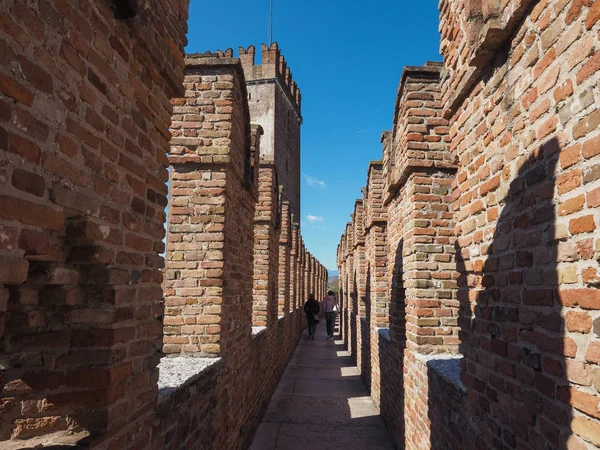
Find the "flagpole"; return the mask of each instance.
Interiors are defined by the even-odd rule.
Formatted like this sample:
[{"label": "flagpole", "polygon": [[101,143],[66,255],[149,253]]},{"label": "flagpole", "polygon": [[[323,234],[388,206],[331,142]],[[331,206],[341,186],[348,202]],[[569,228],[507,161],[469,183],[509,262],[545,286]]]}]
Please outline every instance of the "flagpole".
[{"label": "flagpole", "polygon": [[269,46],[271,46],[273,42],[272,36],[273,32],[273,0],[270,0],[270,4],[269,23]]}]

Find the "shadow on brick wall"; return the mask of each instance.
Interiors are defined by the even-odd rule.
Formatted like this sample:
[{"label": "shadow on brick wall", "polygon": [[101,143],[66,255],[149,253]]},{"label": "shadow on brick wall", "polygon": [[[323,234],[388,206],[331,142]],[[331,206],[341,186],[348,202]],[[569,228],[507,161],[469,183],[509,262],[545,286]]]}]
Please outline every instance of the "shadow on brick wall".
[{"label": "shadow on brick wall", "polygon": [[369,264],[367,269],[365,285],[365,295],[362,303],[365,313],[365,320],[360,320],[361,328],[361,359],[360,363],[361,375],[366,385],[370,391],[371,381],[371,337],[370,333],[371,327],[371,290],[370,286],[371,280],[371,269]]},{"label": "shadow on brick wall", "polygon": [[403,375],[404,365],[404,352],[406,345],[406,318],[405,291],[403,281],[403,241],[401,240],[396,249],[390,301],[390,333],[389,340],[380,334],[379,339],[380,363],[380,383],[381,413],[384,420],[391,433],[397,448],[404,448],[405,440],[404,393],[404,379]]},{"label": "shadow on brick wall", "polygon": [[353,288],[351,292],[351,296],[352,306],[350,316],[350,330],[349,330],[351,342],[350,341],[351,349],[351,355],[354,360],[357,361],[357,335],[358,297],[357,274],[354,270],[352,284],[353,282]]},{"label": "shadow on brick wall", "polygon": [[[565,375],[565,356],[575,357],[571,344],[565,338],[565,325],[558,296],[558,241],[556,237],[556,208],[553,201],[556,182],[555,173],[560,147],[557,139],[553,138],[532,152],[511,184],[504,203],[499,205],[501,212],[486,259],[473,253],[474,245],[469,249],[457,247],[456,257],[459,274],[459,287],[462,365],[461,376],[467,391],[467,400],[472,411],[466,422],[470,426],[453,428],[465,434],[462,448],[480,448],[505,447],[509,448],[564,449],[571,433],[570,426],[571,417],[569,384]],[[431,420],[432,448],[446,448],[448,428],[438,420]],[[446,401],[441,396],[429,395],[430,409],[437,409],[431,402]],[[486,201],[494,196],[488,193]],[[481,253],[486,254],[483,243]]]}]

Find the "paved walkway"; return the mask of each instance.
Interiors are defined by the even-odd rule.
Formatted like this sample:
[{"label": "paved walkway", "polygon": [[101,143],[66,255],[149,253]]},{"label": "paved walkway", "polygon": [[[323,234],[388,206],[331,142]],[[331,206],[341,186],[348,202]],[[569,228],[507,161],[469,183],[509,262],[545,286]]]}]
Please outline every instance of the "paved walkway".
[{"label": "paved walkway", "polygon": [[272,398],[262,423],[259,427],[250,450],[332,450],[339,449],[350,450],[394,450],[393,445],[378,410],[373,403],[354,363],[340,340],[326,341],[325,323],[322,319],[317,328],[316,341],[309,340],[305,331]]}]

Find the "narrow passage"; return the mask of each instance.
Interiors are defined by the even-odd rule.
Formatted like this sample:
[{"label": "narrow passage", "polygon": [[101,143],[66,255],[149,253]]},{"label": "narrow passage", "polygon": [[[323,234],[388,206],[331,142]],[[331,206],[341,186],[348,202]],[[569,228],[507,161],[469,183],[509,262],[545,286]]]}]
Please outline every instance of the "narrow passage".
[{"label": "narrow passage", "polygon": [[305,331],[286,369],[254,438],[251,450],[323,450],[346,449],[361,450],[366,449],[393,450],[393,445],[377,408],[372,401],[356,366],[340,340],[330,341],[326,340],[325,324],[323,319],[317,327],[316,340],[309,340]]}]

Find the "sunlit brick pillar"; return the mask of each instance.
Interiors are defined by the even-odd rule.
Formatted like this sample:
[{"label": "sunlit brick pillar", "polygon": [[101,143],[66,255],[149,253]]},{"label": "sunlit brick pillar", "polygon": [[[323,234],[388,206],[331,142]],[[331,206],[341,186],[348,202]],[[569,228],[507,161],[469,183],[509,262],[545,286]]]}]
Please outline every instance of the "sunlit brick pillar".
[{"label": "sunlit brick pillar", "polygon": [[293,308],[290,270],[292,235],[292,230],[290,212],[290,206],[288,202],[283,202],[281,208],[281,231],[279,241],[278,268],[278,315],[287,315]]},{"label": "sunlit brick pillar", "polygon": [[299,308],[302,308],[305,300],[304,298],[303,283],[303,255],[302,238],[299,231],[296,237],[298,237],[297,248],[297,256],[296,279],[296,287],[297,285],[296,294]]},{"label": "sunlit brick pillar", "polygon": [[312,278],[313,290],[317,299],[318,299],[318,286],[317,282],[318,276],[318,264],[319,266],[317,259],[316,259],[313,254],[312,259]]},{"label": "sunlit brick pillar", "polygon": [[367,307],[369,311],[370,322],[371,390],[371,394],[376,404],[380,404],[381,381],[381,348],[380,339],[385,339],[380,336],[379,330],[389,328],[389,288],[387,276],[387,212],[383,205],[383,195],[384,185],[382,165],[381,161],[370,163],[369,167],[366,192],[365,213],[365,228],[366,236],[365,245],[367,250],[366,257],[370,264],[367,278],[369,294],[369,301]]},{"label": "sunlit brick pillar", "polygon": [[364,217],[364,209],[363,200],[360,199],[355,202],[354,212],[352,215],[353,235],[354,293],[354,304],[356,335],[356,357],[358,366],[366,383],[370,385],[370,362],[368,357],[370,349],[369,339],[368,320],[366,306],[366,300],[367,288],[366,290],[367,264],[365,250]]},{"label": "sunlit brick pillar", "polygon": [[[458,353],[458,322],[459,306],[456,294],[457,276],[454,258],[454,225],[451,210],[451,186],[455,177],[456,165],[449,148],[448,123],[442,116],[440,97],[440,66],[435,63],[422,67],[406,67],[401,78],[391,144],[393,148],[393,169],[389,173],[387,193],[388,218],[389,272],[391,276],[392,303],[390,310],[391,343],[398,357],[402,357],[402,337],[399,333],[405,332],[406,348],[403,353],[403,393],[395,394],[404,399],[403,412],[405,423],[400,427],[394,417],[400,412],[393,404],[389,408],[389,418],[392,428],[405,428],[407,442],[428,442],[432,429],[413,411],[427,411],[428,405],[426,397],[429,373],[423,354]],[[428,448],[426,443],[415,448]]]},{"label": "sunlit brick pillar", "polygon": [[318,264],[317,281],[319,297],[321,300],[324,296],[323,277],[323,266],[320,264]]},{"label": "sunlit brick pillar", "polygon": [[347,276],[346,280],[347,284],[348,300],[347,318],[348,326],[348,350],[351,352],[352,356],[356,358],[357,335],[356,323],[357,299],[357,293],[355,271],[353,251],[349,248],[347,248],[347,253],[346,257],[347,265]]},{"label": "sunlit brick pillar", "polygon": [[301,281],[301,286],[302,292],[301,301],[303,305],[308,298],[308,294],[309,294],[307,285],[308,277],[307,275],[308,271],[307,263],[308,265],[308,253],[304,244],[304,239],[302,239],[302,248],[301,253],[302,265],[300,266],[301,270],[300,271],[302,276]]},{"label": "sunlit brick pillar", "polygon": [[251,153],[251,133],[247,109],[244,80],[238,60],[230,57],[210,55],[190,55],[186,61],[186,97],[174,100],[173,140],[169,160],[171,167],[171,191],[166,265],[165,352],[204,355],[220,355],[244,344],[250,337],[252,302],[252,265],[255,204],[257,199],[256,185],[258,156]]},{"label": "sunlit brick pillar", "polygon": [[290,297],[293,309],[296,309],[300,307],[300,302],[298,284],[299,275],[298,270],[298,228],[297,224],[292,224],[290,238],[291,238],[290,255],[290,266],[289,270],[290,276]]},{"label": "sunlit brick pillar", "polygon": [[328,280],[328,275],[327,270],[325,266],[321,265],[321,280],[322,292],[322,296],[326,296],[327,294]]},{"label": "sunlit brick pillar", "polygon": [[253,316],[252,324],[256,327],[264,326],[277,320],[278,308],[277,302],[278,254],[278,244],[280,232],[279,192],[274,164],[265,161],[260,163],[259,170],[258,186],[259,196],[255,214],[254,237]]},{"label": "sunlit brick pillar", "polygon": [[395,223],[400,232],[394,239],[396,243],[390,250],[392,259],[402,275],[401,283],[405,300],[406,336],[408,348],[421,352],[456,352],[458,344],[458,302],[456,298],[456,267],[454,261],[453,217],[450,208],[451,203],[450,190],[456,169],[456,165],[449,150],[447,121],[441,117],[439,75],[441,70],[440,65],[433,64],[422,67],[406,68],[403,73],[398,100],[399,105],[394,129],[393,144],[396,148],[394,168],[390,189],[391,199],[388,214],[392,209],[401,222]]},{"label": "sunlit brick pillar", "polygon": [[336,259],[338,274],[338,286],[339,318],[340,334],[345,341],[346,339],[346,330],[347,328],[345,324],[346,310],[346,301],[345,278],[345,259],[343,256],[345,244],[345,234],[343,234],[337,248]]},{"label": "sunlit brick pillar", "polygon": [[305,288],[306,296],[310,295],[313,291],[314,286],[313,283],[313,258],[311,253],[307,249],[305,260]]},{"label": "sunlit brick pillar", "polygon": [[351,351],[353,347],[353,342],[355,342],[354,328],[352,325],[354,319],[353,312],[353,302],[354,294],[352,276],[353,271],[352,250],[353,246],[352,235],[352,228],[351,223],[347,223],[345,231],[345,245],[342,251],[342,257],[344,261],[344,272],[345,302],[346,304],[344,322],[345,322],[346,331],[345,335],[349,351]]}]

